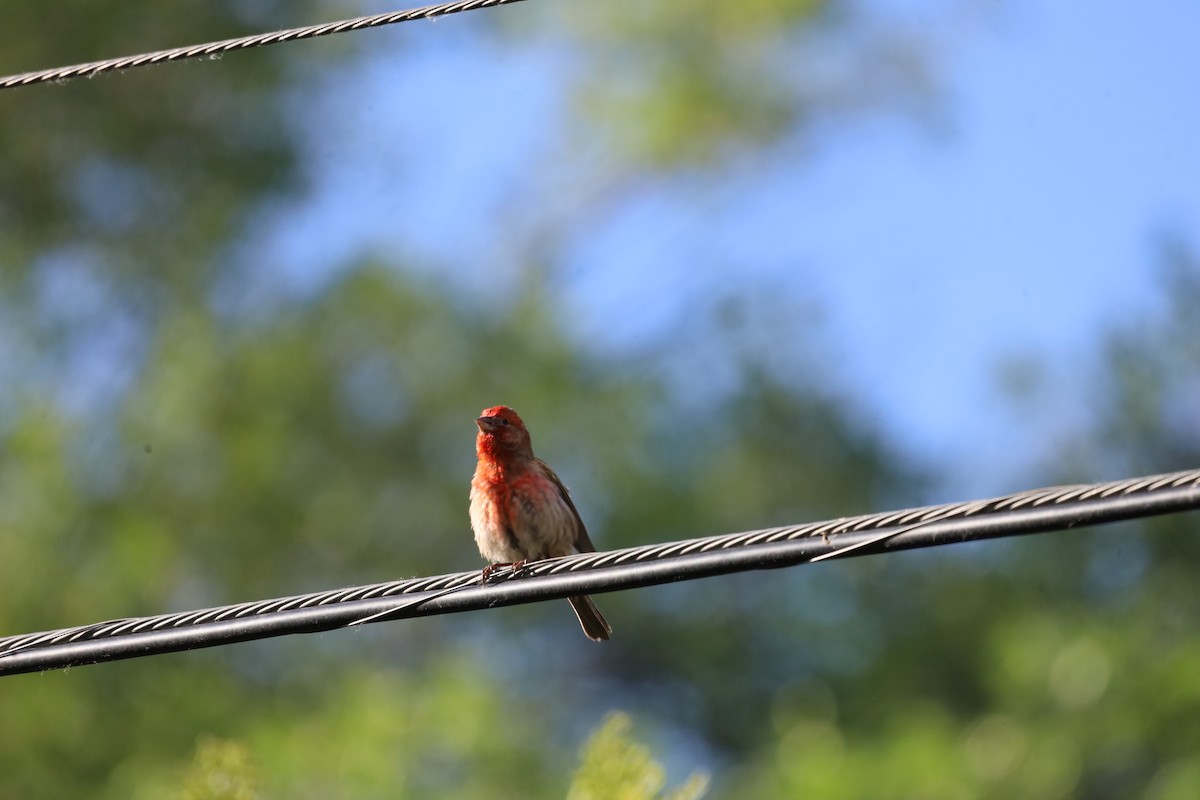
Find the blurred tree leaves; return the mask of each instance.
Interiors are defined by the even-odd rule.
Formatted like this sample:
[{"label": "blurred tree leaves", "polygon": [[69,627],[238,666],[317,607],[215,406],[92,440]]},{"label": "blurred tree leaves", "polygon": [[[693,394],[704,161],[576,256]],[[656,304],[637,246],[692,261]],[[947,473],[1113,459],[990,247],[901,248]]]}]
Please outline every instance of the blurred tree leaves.
[{"label": "blurred tree leaves", "polygon": [[[346,715],[350,740],[366,734],[366,746],[356,750],[350,765],[345,751],[310,754],[288,766],[291,780],[268,793],[260,792],[261,778],[247,747],[236,742],[206,737],[200,739],[178,795],[182,800],[254,800],[261,797],[320,797],[328,791],[348,791],[347,773],[353,773],[366,784],[354,786],[355,796],[383,796],[406,784],[430,795],[476,796],[457,781],[443,786],[437,776],[464,775],[468,786],[475,771],[469,767],[457,773],[436,762],[457,753],[479,753],[488,749],[488,742],[473,739],[471,731],[481,732],[476,714],[460,715],[442,704],[425,703],[431,715],[423,731],[457,725],[451,748],[441,755],[429,753],[429,742],[409,743],[405,750],[418,754],[409,773],[398,771],[391,759],[378,757],[391,751],[378,749],[372,716],[388,730],[390,709],[381,706],[368,711],[351,702]],[[706,790],[707,777],[696,772],[675,790],[664,792],[665,770],[630,733],[631,721],[627,715],[613,712],[593,734],[583,750],[583,760],[566,794],[572,800],[698,800]],[[473,685],[457,686],[450,684],[442,698],[464,708],[464,701],[476,700],[486,705],[490,698],[478,696]],[[387,691],[389,697],[404,692],[396,683],[383,684],[367,679],[368,689]],[[478,797],[506,796],[504,789],[478,785]],[[275,758],[291,760],[269,744],[262,749]],[[332,771],[341,774],[336,784],[325,784]],[[436,690],[445,681],[434,681]],[[520,769],[537,766],[523,763]]]},{"label": "blurred tree leaves", "polygon": [[582,763],[567,794],[567,800],[653,800],[660,797],[664,800],[697,800],[703,795],[708,783],[707,776],[701,773],[694,773],[677,789],[663,793],[666,782],[665,770],[652,756],[649,750],[630,736],[632,722],[627,714],[613,713],[606,718],[603,724],[592,736],[584,750]]},{"label": "blurred tree leaves", "polygon": [[247,749],[237,743],[206,737],[198,742],[193,763],[186,776],[183,788],[179,795],[180,800],[255,800],[261,796],[256,789],[257,780]]},{"label": "blurred tree leaves", "polygon": [[932,82],[924,42],[895,27],[875,27],[866,13],[850,4],[813,0],[764,0],[733,4],[712,0],[663,0],[630,8],[604,3],[575,4],[560,12],[586,60],[576,95],[577,117],[609,139],[618,158],[643,179],[647,171],[704,169],[795,137],[804,138],[827,117],[924,102]]}]

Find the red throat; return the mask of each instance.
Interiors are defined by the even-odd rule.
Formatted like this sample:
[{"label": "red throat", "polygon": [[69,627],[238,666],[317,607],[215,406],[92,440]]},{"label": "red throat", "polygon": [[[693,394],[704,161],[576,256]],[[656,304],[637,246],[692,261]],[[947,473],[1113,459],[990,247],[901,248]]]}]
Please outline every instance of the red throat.
[{"label": "red throat", "polygon": [[531,455],[509,445],[502,441],[494,434],[485,433],[481,431],[476,438],[476,451],[479,462],[498,470],[506,469],[527,460]]},{"label": "red throat", "polygon": [[476,437],[476,452],[478,457],[481,462],[495,463],[501,457],[500,452],[502,449],[494,434],[485,433],[481,430]]}]

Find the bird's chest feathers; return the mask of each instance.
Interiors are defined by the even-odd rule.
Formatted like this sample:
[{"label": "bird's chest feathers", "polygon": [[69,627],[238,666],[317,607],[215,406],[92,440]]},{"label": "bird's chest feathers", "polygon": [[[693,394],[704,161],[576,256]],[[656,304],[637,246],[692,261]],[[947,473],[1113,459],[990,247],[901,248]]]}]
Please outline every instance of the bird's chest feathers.
[{"label": "bird's chest feathers", "polygon": [[549,482],[527,472],[516,473],[497,470],[496,476],[485,478],[485,496],[490,507],[489,516],[494,517],[496,523],[503,526],[520,527],[531,524],[537,524],[537,519],[549,505],[561,502],[556,492],[547,491]]},{"label": "bird's chest feathers", "polygon": [[572,552],[575,535],[574,517],[556,485],[548,478],[531,469],[513,470],[494,465],[487,469],[480,470],[473,484],[472,520],[481,549],[490,551],[489,559],[510,561],[543,558]]}]

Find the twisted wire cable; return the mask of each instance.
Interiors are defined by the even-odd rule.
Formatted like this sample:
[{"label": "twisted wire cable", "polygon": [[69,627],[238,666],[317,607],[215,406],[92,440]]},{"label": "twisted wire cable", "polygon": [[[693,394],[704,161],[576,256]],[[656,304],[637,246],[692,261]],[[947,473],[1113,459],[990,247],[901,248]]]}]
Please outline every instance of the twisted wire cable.
[{"label": "twisted wire cable", "polygon": [[991,499],[924,507],[550,559],[503,571],[484,586],[478,570],[359,586],[178,613],[114,620],[71,628],[0,638],[0,675],[103,662],[289,634],[325,631],[373,622],[556,599],[579,594],[594,594],[755,569],[779,568],[835,558],[1088,526],[1128,519],[1200,509],[1200,473],[1200,469],[1103,483],[1043,488]]},{"label": "twisted wire cable", "polygon": [[233,51],[377,27],[420,19],[429,19],[472,10],[515,3],[522,0],[457,0],[413,9],[359,17],[335,22],[313,25],[171,49],[7,76],[0,79],[0,90],[49,82],[63,82],[81,76],[89,77],[108,72],[121,71],[132,68],[209,56],[217,56]]}]

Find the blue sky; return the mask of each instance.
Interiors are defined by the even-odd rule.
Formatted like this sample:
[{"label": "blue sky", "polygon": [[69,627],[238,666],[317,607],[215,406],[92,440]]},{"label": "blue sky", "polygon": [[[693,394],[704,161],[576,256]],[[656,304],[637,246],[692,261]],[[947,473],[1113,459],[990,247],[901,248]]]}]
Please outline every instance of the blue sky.
[{"label": "blue sky", "polygon": [[[988,493],[1026,487],[1025,470],[1087,419],[1096,346],[1109,326],[1138,324],[1155,314],[1155,240],[1168,231],[1200,246],[1200,47],[1200,10],[1191,0],[1171,0],[1147,6],[1105,0],[1084,6],[1026,1],[1006,3],[892,1],[862,4],[864,12],[917,27],[929,43],[937,89],[934,114],[923,120],[884,114],[821,129],[804,159],[770,155],[694,184],[661,185],[634,196],[571,242],[560,301],[578,336],[612,353],[683,325],[704,299],[735,284],[788,309],[838,373],[829,376],[905,450],[932,463],[988,465],[964,471],[955,492]],[[321,286],[330,265],[354,252],[378,250],[414,256],[435,273],[481,292],[503,283],[505,228],[521,218],[513,204],[547,201],[538,159],[559,140],[572,57],[546,30],[530,45],[485,39],[466,16],[371,33],[362,58],[296,94],[294,107],[316,166],[312,195],[275,215],[267,255],[300,287]],[[998,363],[1036,360],[1041,379],[1027,403],[1011,404],[999,392]],[[485,14],[533,14],[530,8],[514,6]]]},{"label": "blue sky", "polygon": [[[993,28],[981,28],[951,49],[941,65],[952,131],[932,139],[898,130],[865,131],[827,152],[812,190],[822,199],[809,210],[818,215],[801,246],[819,264],[834,326],[848,351],[847,368],[888,419],[898,424],[912,444],[958,460],[978,446],[1017,469],[1048,435],[1073,425],[1090,408],[1088,379],[1098,339],[1110,324],[1133,325],[1155,312],[1155,238],[1168,231],[1200,244],[1200,108],[1194,87],[1200,76],[1200,7],[1184,2],[1137,6],[1112,1],[1086,5],[1011,3]],[[1033,409],[1037,418],[1016,415],[996,398],[995,363],[1010,357],[1035,357],[1044,364],[1047,383]]]}]

